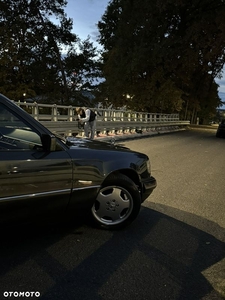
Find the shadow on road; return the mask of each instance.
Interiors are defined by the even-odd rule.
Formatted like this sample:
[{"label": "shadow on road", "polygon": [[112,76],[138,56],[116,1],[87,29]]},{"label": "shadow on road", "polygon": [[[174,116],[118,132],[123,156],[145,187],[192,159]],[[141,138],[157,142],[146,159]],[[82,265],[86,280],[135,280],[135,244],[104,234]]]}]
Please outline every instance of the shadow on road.
[{"label": "shadow on road", "polygon": [[[0,272],[0,299],[5,291],[39,291],[41,295],[40,299],[103,300],[120,299],[124,300],[189,299],[224,299],[225,291],[224,280],[225,244],[211,235],[205,232],[158,211],[143,207],[137,220],[128,228],[122,231],[114,232],[102,231],[79,224],[75,225],[58,223],[53,223],[38,225],[21,226],[5,230],[1,229]],[[203,222],[205,227],[216,226],[209,221],[198,218],[199,224]],[[192,221],[193,216],[181,211],[186,220]],[[172,213],[173,209],[165,206],[163,211],[168,210]]]}]

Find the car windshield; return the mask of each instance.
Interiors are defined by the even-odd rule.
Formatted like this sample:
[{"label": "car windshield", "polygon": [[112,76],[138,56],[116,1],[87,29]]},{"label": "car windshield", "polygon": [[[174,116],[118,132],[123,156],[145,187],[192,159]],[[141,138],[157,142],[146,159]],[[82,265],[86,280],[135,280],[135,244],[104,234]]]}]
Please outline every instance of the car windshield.
[{"label": "car windshield", "polygon": [[11,112],[5,107],[1,104],[0,105],[0,141],[1,143],[0,148],[13,149],[11,148],[18,149],[29,149],[33,147],[35,145],[41,145],[41,141],[40,136],[36,133],[26,124],[18,117]]}]

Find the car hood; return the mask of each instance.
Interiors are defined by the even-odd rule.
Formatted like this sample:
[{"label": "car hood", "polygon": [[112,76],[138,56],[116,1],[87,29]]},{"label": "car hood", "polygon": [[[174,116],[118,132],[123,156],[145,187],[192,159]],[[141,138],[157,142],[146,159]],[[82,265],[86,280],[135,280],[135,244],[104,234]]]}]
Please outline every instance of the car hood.
[{"label": "car hood", "polygon": [[104,172],[111,172],[115,171],[119,169],[126,169],[131,168],[139,173],[143,172],[143,168],[146,168],[146,162],[148,159],[147,155],[145,154],[134,151],[124,146],[102,141],[93,140],[82,138],[67,138],[67,144],[71,150],[70,153],[71,157],[79,161],[84,159],[85,161],[89,160],[89,162],[92,161],[92,164],[96,164],[96,161],[104,162]]},{"label": "car hood", "polygon": [[115,144],[112,142],[107,142],[92,140],[84,138],[80,138],[68,137],[66,140],[67,145],[71,148],[69,149],[80,148],[85,148],[99,150],[113,150],[126,151],[130,152],[131,150],[128,148],[121,145]]}]

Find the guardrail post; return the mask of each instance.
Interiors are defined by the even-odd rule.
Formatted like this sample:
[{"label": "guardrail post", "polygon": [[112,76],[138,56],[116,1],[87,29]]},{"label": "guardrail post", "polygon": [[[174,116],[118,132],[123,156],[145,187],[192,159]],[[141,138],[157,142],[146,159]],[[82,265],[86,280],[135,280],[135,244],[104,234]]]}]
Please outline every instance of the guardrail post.
[{"label": "guardrail post", "polygon": [[144,115],[144,120],[147,124],[148,120],[148,114],[146,112]]},{"label": "guardrail post", "polygon": [[68,111],[68,121],[73,121],[73,107],[71,106],[69,106]]},{"label": "guardrail post", "polygon": [[116,121],[116,117],[117,113],[118,112],[114,111],[112,116],[112,120],[115,121]]},{"label": "guardrail post", "polygon": [[125,112],[121,111],[121,115],[120,120],[123,121],[124,121],[124,113]]},{"label": "guardrail post", "polygon": [[39,120],[39,112],[38,105],[35,101],[34,104],[34,106],[32,106],[32,116],[37,120]]},{"label": "guardrail post", "polygon": [[52,121],[57,121],[58,120],[57,113],[57,106],[55,103],[52,108]]},{"label": "guardrail post", "polygon": [[158,118],[157,121],[160,122],[161,122],[162,118],[162,114],[160,114],[162,113],[158,114]]},{"label": "guardrail post", "polygon": [[104,121],[108,121],[108,111],[106,109],[104,112]]}]

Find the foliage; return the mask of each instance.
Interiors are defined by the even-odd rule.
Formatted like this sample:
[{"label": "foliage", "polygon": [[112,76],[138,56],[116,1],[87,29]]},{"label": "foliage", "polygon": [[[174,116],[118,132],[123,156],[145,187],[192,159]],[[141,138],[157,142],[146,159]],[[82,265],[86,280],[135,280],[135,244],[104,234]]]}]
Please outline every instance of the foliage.
[{"label": "foliage", "polygon": [[77,44],[78,49],[76,49],[73,44],[68,51],[66,57],[65,55],[64,64],[70,93],[70,97],[73,97],[79,91],[87,90],[90,91],[94,91],[98,82],[98,78],[102,75],[100,73],[100,69],[99,60],[97,60],[97,55],[99,51],[93,45],[90,41],[89,37],[85,40]]},{"label": "foliage", "polygon": [[[223,0],[195,0],[191,1],[183,0],[112,0],[109,4],[106,11],[98,25],[100,34],[99,41],[104,48],[102,56],[104,62],[103,73],[111,92],[110,96],[116,105],[124,105],[141,110],[147,109],[151,111],[160,110],[165,112],[172,111],[181,111],[185,114],[186,109],[189,113],[193,106],[196,111],[202,109],[210,99],[210,107],[218,105],[218,93],[214,79],[220,75],[225,59],[225,4]],[[126,95],[132,96],[127,99]]]},{"label": "foliage", "polygon": [[[64,8],[67,4],[67,0],[0,0],[0,92],[15,100],[24,100],[24,98],[41,99],[42,101],[67,104],[89,103],[89,95],[83,91],[91,91],[104,106],[125,107],[139,111],[163,112],[167,113],[179,112],[181,116],[195,122],[198,115],[203,123],[215,113],[215,108],[219,106],[218,86],[215,82],[215,78],[219,77],[225,60],[225,5],[224,0],[122,0],[111,0],[98,26],[100,34],[99,41],[103,48],[102,54],[93,46],[89,38],[82,42],[77,35],[72,32],[72,20],[65,15]],[[106,81],[97,82],[102,77]]]},{"label": "foliage", "polygon": [[[42,101],[68,103],[71,99],[73,93],[70,86],[71,78],[71,67],[77,72],[86,72],[85,75],[91,77],[95,76],[94,71],[95,66],[94,59],[97,54],[96,51],[88,40],[82,42],[75,34],[71,33],[72,29],[72,20],[66,17],[63,9],[68,2],[64,0],[9,0],[5,1],[1,0],[0,4],[0,63],[1,67],[0,72],[0,91],[12,99],[17,100],[22,100],[25,98],[42,99]],[[79,83],[79,89],[84,85],[85,80],[84,76]],[[75,49],[80,53],[76,54]]]}]

